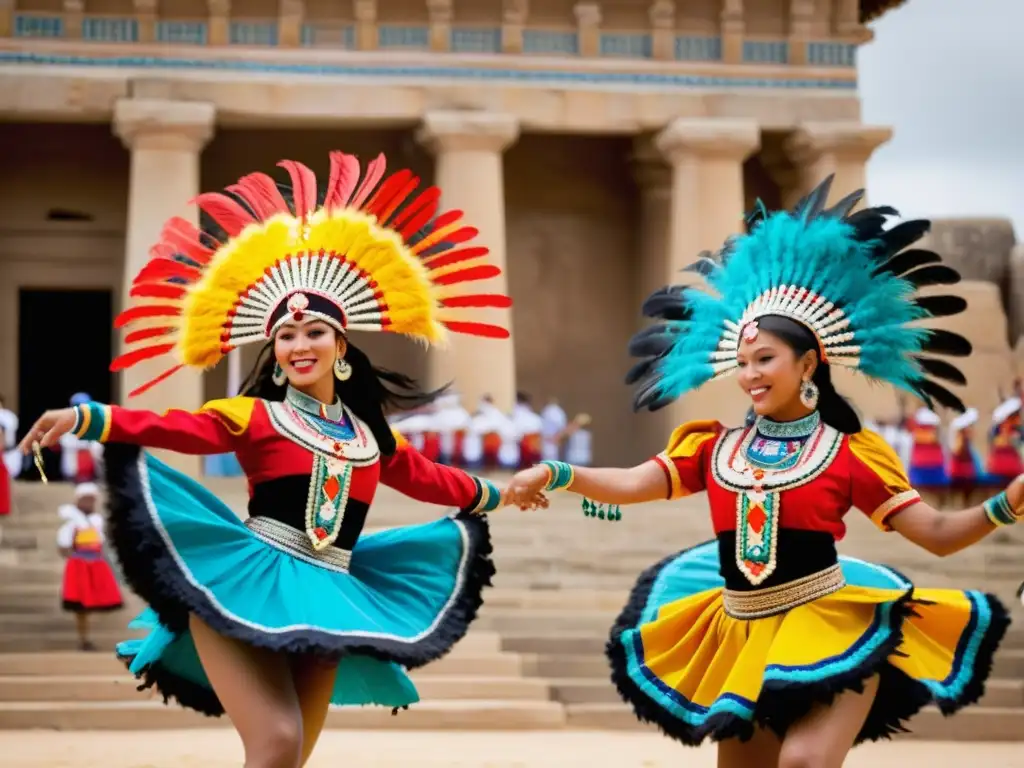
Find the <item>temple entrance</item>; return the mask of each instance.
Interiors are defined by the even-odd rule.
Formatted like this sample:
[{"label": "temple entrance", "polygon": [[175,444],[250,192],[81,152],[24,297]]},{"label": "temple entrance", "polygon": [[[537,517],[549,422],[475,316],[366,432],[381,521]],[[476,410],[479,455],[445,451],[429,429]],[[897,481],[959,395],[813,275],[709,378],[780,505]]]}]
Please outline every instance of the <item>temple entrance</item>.
[{"label": "temple entrance", "polygon": [[[108,368],[112,355],[112,321],[113,299],[111,290],[35,289],[20,289],[19,294],[18,317],[18,375],[20,439],[44,410],[67,407],[74,393],[86,392],[97,402],[111,402],[113,377]],[[47,476],[59,477],[59,459],[56,453],[45,452]],[[22,479],[38,479],[37,473],[33,470]]]}]

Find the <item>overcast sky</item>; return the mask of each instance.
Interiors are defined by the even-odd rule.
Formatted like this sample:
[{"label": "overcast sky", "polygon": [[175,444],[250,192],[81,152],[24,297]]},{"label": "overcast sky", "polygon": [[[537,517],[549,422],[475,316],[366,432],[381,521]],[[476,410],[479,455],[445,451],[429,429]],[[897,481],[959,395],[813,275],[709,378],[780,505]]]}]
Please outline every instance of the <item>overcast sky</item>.
[{"label": "overcast sky", "polygon": [[911,0],[872,24],[875,40],[861,48],[858,63],[864,123],[893,126],[895,138],[877,151],[868,167],[868,193],[873,203],[894,205],[904,216],[992,216],[1012,218],[1018,242],[1024,241],[1024,4],[1024,0]]}]

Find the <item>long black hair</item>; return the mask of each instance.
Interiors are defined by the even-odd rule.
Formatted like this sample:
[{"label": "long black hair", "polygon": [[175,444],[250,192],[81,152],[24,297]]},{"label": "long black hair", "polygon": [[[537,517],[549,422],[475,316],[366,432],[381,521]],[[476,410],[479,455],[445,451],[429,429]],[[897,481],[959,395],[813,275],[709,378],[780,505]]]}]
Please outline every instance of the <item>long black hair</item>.
[{"label": "long black hair", "polygon": [[[823,422],[843,433],[854,434],[862,430],[861,420],[851,404],[837,392],[832,381],[830,364],[821,361],[818,341],[813,333],[804,325],[787,317],[776,315],[767,315],[758,319],[758,328],[777,337],[790,347],[798,358],[810,351],[814,351],[818,361],[812,380],[819,390],[817,409]],[[752,417],[748,412],[748,420]]]},{"label": "long black hair", "polygon": [[[345,405],[360,419],[368,425],[384,455],[392,455],[398,445],[385,416],[391,412],[409,410],[429,403],[448,389],[448,385],[429,391],[421,389],[415,380],[403,374],[374,366],[364,352],[347,339],[345,358],[352,368],[351,376],[345,382],[335,377],[335,391]],[[241,394],[270,401],[284,401],[287,385],[278,385],[272,380],[276,361],[273,351],[274,343],[272,339],[262,349],[253,368],[241,386]]]}]

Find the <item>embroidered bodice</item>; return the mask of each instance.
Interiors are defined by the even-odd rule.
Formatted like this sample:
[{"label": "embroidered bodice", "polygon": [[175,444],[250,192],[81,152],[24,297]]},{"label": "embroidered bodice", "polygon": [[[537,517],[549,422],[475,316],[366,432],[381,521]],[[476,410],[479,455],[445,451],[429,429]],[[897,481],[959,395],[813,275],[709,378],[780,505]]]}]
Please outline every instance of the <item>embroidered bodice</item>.
[{"label": "embroidered bodice", "polygon": [[497,506],[500,497],[494,485],[457,469],[432,463],[396,434],[397,450],[384,456],[369,426],[339,400],[329,406],[290,389],[283,403],[243,397],[212,401],[196,412],[172,410],[162,414],[89,403],[76,431],[78,436],[110,442],[121,442],[191,454],[235,453],[249,483],[249,518],[267,517],[306,533],[314,550],[334,546],[350,551],[360,535],[379,483],[384,483],[416,500],[471,511],[490,511]]},{"label": "embroidered bodice", "polygon": [[845,534],[844,515],[854,506],[885,531],[889,517],[920,499],[911,487],[897,456],[879,435],[866,430],[847,436],[815,418],[784,425],[764,422],[739,429],[728,429],[716,422],[691,422],[675,430],[665,451],[654,458],[666,472],[670,499],[707,491],[713,525],[722,549],[723,575],[731,588],[758,588],[786,582],[836,563],[835,542]]}]

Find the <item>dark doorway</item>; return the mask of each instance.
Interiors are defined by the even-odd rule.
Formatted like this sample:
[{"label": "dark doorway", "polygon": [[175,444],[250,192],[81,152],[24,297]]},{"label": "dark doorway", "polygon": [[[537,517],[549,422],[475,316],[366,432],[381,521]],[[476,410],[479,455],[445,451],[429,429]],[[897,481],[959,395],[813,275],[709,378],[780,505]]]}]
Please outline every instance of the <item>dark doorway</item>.
[{"label": "dark doorway", "polygon": [[[112,354],[112,322],[113,300],[110,290],[20,289],[19,293],[18,400],[21,437],[45,410],[68,407],[72,394],[86,392],[97,402],[110,403],[113,380],[108,368]],[[45,468],[49,477],[60,477],[59,458],[56,453],[47,451]],[[23,474],[23,479],[38,479],[38,473],[33,468]]]}]

